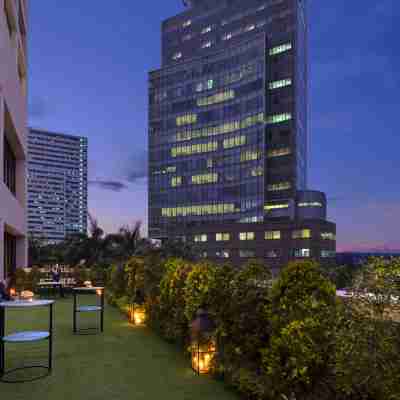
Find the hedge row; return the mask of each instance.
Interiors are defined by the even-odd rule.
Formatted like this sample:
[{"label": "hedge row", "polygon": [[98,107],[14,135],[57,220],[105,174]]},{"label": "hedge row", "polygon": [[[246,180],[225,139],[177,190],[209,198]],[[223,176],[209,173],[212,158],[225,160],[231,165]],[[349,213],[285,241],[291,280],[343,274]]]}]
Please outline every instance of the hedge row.
[{"label": "hedge row", "polygon": [[[189,338],[189,326],[199,308],[206,309],[217,326],[215,334],[218,350],[214,374],[239,391],[245,398],[261,400],[293,399],[378,400],[400,400],[400,327],[386,316],[385,310],[373,308],[377,305],[361,302],[364,297],[344,302],[337,299],[335,286],[325,276],[317,263],[310,261],[292,263],[273,281],[270,272],[262,263],[253,260],[240,270],[207,262],[195,263],[179,259],[162,260],[156,257],[134,257],[125,266],[113,266],[108,281],[109,301],[123,309],[137,298],[139,292],[144,299],[147,311],[148,325],[166,339],[186,346]],[[372,265],[361,282],[381,284],[389,282],[380,265]],[[392,268],[396,273],[400,272],[399,263]]]}]

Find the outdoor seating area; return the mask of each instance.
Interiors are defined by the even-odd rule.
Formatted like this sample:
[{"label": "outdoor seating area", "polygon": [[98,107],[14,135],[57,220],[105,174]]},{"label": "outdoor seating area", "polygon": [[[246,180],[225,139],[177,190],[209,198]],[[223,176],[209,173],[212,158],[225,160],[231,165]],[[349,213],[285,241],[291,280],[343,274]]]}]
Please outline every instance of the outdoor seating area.
[{"label": "outdoor seating area", "polygon": [[[37,400],[46,398],[53,399],[73,398],[77,400],[91,400],[109,398],[115,400],[131,398],[136,399],[182,399],[199,400],[205,398],[225,400],[239,398],[221,383],[204,377],[198,377],[191,369],[187,359],[176,347],[165,342],[145,327],[136,327],[128,323],[125,318],[117,309],[110,307],[105,308],[106,329],[103,335],[85,336],[73,335],[71,331],[73,300],[56,300],[54,307],[54,346],[52,374],[48,377],[31,383],[17,384],[0,383],[0,394],[5,398]],[[7,320],[7,333],[27,330],[40,331],[46,322],[48,310],[41,308],[33,308],[27,314],[9,313]],[[10,342],[8,352],[13,362],[24,364],[26,356],[26,349]]]}]

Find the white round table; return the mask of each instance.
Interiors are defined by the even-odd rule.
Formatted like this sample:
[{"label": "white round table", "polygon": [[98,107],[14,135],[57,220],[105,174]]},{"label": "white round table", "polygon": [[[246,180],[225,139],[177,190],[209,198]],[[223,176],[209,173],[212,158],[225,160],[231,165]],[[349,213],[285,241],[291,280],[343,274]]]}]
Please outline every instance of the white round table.
[{"label": "white round table", "polygon": [[[30,301],[20,300],[12,301],[0,302],[0,380],[4,382],[13,383],[19,383],[33,381],[44,377],[50,374],[52,370],[53,336],[53,306],[55,302],[52,300],[34,300]],[[20,343],[30,343],[44,340],[48,340],[48,365],[36,365],[19,367],[9,370],[5,370],[6,346],[7,342],[15,344]],[[29,310],[41,307],[49,307],[49,327],[48,331],[25,331],[12,333],[6,335],[6,310],[14,310],[18,309],[23,310]],[[17,371],[34,368],[45,369],[47,374],[24,380],[18,379],[11,380],[4,378]]]}]

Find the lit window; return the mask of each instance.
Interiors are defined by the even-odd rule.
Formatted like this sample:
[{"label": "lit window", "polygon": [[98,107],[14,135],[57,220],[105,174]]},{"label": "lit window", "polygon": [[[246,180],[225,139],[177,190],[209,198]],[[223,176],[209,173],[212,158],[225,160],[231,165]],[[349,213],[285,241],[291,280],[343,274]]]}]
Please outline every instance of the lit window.
[{"label": "lit window", "polygon": [[282,45],[271,48],[269,52],[269,55],[272,56],[286,52],[292,49],[292,44],[290,43],[285,43],[287,44],[282,44]]},{"label": "lit window", "polygon": [[240,250],[239,252],[240,258],[254,258],[256,256],[256,252],[253,250]]},{"label": "lit window", "polygon": [[201,34],[205,34],[209,32],[211,32],[212,28],[212,26],[208,26],[204,28],[203,28],[201,32]]},{"label": "lit window", "polygon": [[322,203],[318,202],[301,202],[303,203],[298,203],[298,207],[323,207]]},{"label": "lit window", "polygon": [[280,204],[268,204],[264,207],[266,211],[271,211],[279,209],[287,209],[289,208],[289,204],[287,203],[284,203]]},{"label": "lit window", "polygon": [[192,24],[192,20],[187,20],[185,21],[184,21],[182,26],[185,28],[191,26]]},{"label": "lit window", "polygon": [[176,118],[176,122],[177,126],[179,126],[191,124],[195,124],[197,121],[197,115],[195,114],[188,114]]},{"label": "lit window", "polygon": [[224,39],[224,41],[232,39],[233,36],[232,33],[226,33],[228,34],[224,34],[222,38],[223,41]]},{"label": "lit window", "polygon": [[268,185],[268,191],[272,192],[289,190],[291,187],[291,183],[289,182],[282,182],[280,183]]},{"label": "lit window", "polygon": [[265,240],[280,240],[281,238],[281,231],[266,231],[265,234]]},{"label": "lit window", "polygon": [[311,237],[311,230],[309,229],[303,229],[301,230],[296,230],[292,232],[292,238],[295,239],[310,239]]},{"label": "lit window", "polygon": [[195,235],[194,238],[194,242],[198,243],[199,242],[207,242],[208,238],[207,239],[207,234],[198,234],[200,235]]},{"label": "lit window", "polygon": [[271,259],[280,258],[281,256],[281,250],[279,249],[274,249],[272,250],[268,250],[266,253],[266,257]]},{"label": "lit window", "polygon": [[210,41],[203,43],[201,47],[201,48],[205,49],[203,48],[210,48],[212,46],[212,42]]},{"label": "lit window", "polygon": [[216,236],[216,241],[218,242],[225,241],[229,241],[230,239],[230,234],[228,233],[217,233]]},{"label": "lit window", "polygon": [[177,60],[181,58],[182,58],[182,53],[180,52],[178,52],[174,54],[172,58],[174,59],[172,60]]},{"label": "lit window", "polygon": [[230,251],[228,250],[221,250],[216,252],[216,257],[219,258],[230,258]]},{"label": "lit window", "polygon": [[292,84],[292,80],[290,79],[283,79],[285,80],[281,80],[270,82],[269,85],[269,89],[272,90],[286,87],[291,85]]},{"label": "lit window", "polygon": [[289,121],[292,119],[292,115],[289,113],[282,113],[284,114],[279,114],[270,116],[268,117],[266,122],[269,124],[276,124],[284,122]]},{"label": "lit window", "polygon": [[291,153],[291,149],[288,147],[284,148],[274,149],[272,149],[268,151],[268,157],[271,158],[284,156],[292,154]]},{"label": "lit window", "polygon": [[235,212],[235,205],[228,203],[221,203],[217,204],[208,204],[189,206],[185,206],[170,208],[162,208],[161,213],[162,217],[173,218],[179,217],[194,216],[217,215],[230,214]]},{"label": "lit window", "polygon": [[241,146],[246,144],[246,136],[237,136],[235,137],[223,140],[223,146],[225,149],[229,149],[235,147]]},{"label": "lit window", "polygon": [[205,174],[193,176],[192,175],[191,180],[192,184],[197,185],[208,184],[217,183],[218,181],[218,174],[216,173],[208,173],[210,174]]},{"label": "lit window", "polygon": [[311,251],[310,249],[306,249],[302,248],[304,249],[293,249],[293,256],[297,258],[307,258],[311,257]]},{"label": "lit window", "polygon": [[171,149],[171,153],[172,157],[185,156],[189,156],[195,154],[200,154],[204,153],[213,152],[217,150],[218,148],[218,142],[209,142],[207,143],[195,144],[191,145],[181,146],[175,147]]},{"label": "lit window", "polygon": [[244,30],[246,31],[244,32],[248,32],[253,30],[257,27],[253,24],[249,24],[251,25],[247,25]]},{"label": "lit window", "polygon": [[334,233],[328,232],[322,232],[321,235],[322,240],[330,240],[335,241],[336,239],[336,235]]},{"label": "lit window", "polygon": [[241,241],[248,241],[255,240],[255,233],[253,232],[241,232],[239,235],[240,242]]},{"label": "lit window", "polygon": [[177,187],[182,185],[182,177],[178,176],[179,177],[172,177],[171,182],[171,186],[173,187]]},{"label": "lit window", "polygon": [[336,252],[333,250],[321,250],[321,258],[332,258],[336,257]]},{"label": "lit window", "polygon": [[228,91],[216,94],[211,96],[198,99],[197,100],[197,105],[200,106],[207,106],[220,103],[226,101],[231,100],[235,98],[235,93],[232,89]]}]

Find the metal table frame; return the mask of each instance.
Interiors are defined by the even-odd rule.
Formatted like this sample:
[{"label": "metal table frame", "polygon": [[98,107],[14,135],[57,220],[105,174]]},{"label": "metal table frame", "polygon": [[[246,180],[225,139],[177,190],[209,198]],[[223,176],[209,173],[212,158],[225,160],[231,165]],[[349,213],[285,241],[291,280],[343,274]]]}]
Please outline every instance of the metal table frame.
[{"label": "metal table frame", "polygon": [[[52,371],[53,365],[53,309],[54,301],[43,300],[41,301],[34,301],[30,302],[26,301],[4,302],[0,303],[0,381],[7,383],[22,383],[36,381],[50,375]],[[35,308],[38,307],[49,307],[49,332],[40,332],[40,334],[45,334],[41,336],[37,334],[37,338],[32,338],[32,333],[39,333],[37,332],[22,332],[14,334],[5,337],[6,325],[6,309],[26,309]],[[48,341],[48,365],[34,365],[19,367],[8,370],[5,369],[6,347],[6,343],[31,343],[46,340]],[[36,377],[28,379],[8,379],[5,377],[17,371],[36,368],[41,369],[45,369],[46,373]],[[11,337],[15,338],[12,340],[7,340]],[[31,338],[27,339],[30,334]]]},{"label": "metal table frame", "polygon": [[[89,288],[83,287],[79,288],[73,288],[73,333],[76,334],[87,335],[100,333],[104,333],[104,303],[105,305],[104,297],[105,287],[91,287]],[[77,315],[81,313],[87,313],[92,312],[100,313],[100,327],[79,328],[77,322]],[[100,296],[100,305],[97,304],[95,305],[78,307],[78,294],[95,294],[96,298]],[[101,295],[98,295],[98,291],[101,291]]]}]

